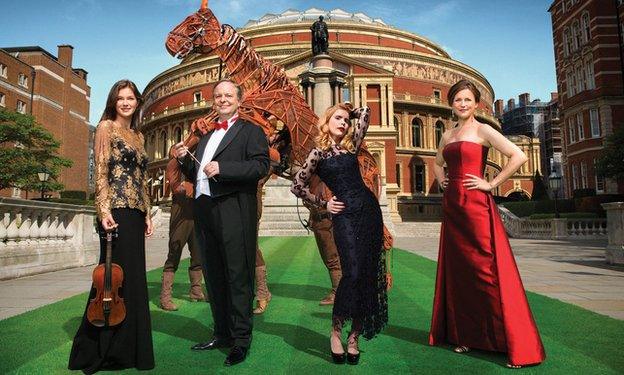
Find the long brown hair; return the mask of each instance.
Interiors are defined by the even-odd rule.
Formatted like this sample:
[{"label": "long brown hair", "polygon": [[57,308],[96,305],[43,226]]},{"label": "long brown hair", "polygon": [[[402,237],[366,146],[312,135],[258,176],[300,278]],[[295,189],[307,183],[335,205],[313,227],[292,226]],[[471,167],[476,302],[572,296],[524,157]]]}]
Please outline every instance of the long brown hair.
[{"label": "long brown hair", "polygon": [[132,116],[130,127],[133,130],[137,130],[140,117],[140,110],[143,103],[143,99],[136,85],[131,81],[127,79],[122,79],[114,84],[109,92],[104,111],[101,117],[100,121],[111,120],[111,121],[115,120],[117,113],[116,107],[117,99],[120,90],[129,87],[133,92],[137,100],[137,107]]},{"label": "long brown hair", "polygon": [[[349,103],[339,103],[330,107],[325,111],[324,115],[319,118],[318,126],[319,134],[316,139],[316,143],[319,148],[326,151],[330,149],[333,143],[329,131],[329,122],[331,118],[337,110],[343,110],[350,114],[353,109],[352,105]],[[344,149],[350,152],[355,152],[355,146],[353,143],[353,127],[351,123],[349,123],[349,127],[346,133],[340,142],[340,146]]]}]

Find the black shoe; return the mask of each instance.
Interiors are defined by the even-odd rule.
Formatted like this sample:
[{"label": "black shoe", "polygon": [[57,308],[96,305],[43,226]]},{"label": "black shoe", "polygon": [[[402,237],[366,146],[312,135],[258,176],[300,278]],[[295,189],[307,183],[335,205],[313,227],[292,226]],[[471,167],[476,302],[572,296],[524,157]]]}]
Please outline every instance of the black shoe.
[{"label": "black shoe", "polygon": [[347,353],[347,363],[351,365],[357,365],[359,361],[360,355],[359,351],[357,354]]},{"label": "black shoe", "polygon": [[344,364],[346,359],[346,353],[335,353],[332,351],[331,353],[333,362],[336,364]]},{"label": "black shoe", "polygon": [[196,344],[190,348],[192,349],[190,350],[211,350],[219,348],[223,348],[232,346],[231,340],[224,339],[215,337],[211,340],[206,342]]},{"label": "black shoe", "polygon": [[231,366],[235,365],[244,361],[247,355],[249,348],[235,345],[230,351],[230,352],[225,360],[224,364],[227,366]]}]

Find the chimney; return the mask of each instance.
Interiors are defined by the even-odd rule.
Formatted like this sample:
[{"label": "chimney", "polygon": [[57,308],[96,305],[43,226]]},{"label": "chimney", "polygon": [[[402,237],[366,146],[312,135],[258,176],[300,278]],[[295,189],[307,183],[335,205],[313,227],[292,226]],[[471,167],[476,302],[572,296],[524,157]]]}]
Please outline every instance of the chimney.
[{"label": "chimney", "polygon": [[495,114],[495,116],[499,117],[502,116],[502,115],[504,111],[504,101],[501,99],[497,99],[494,104]]},{"label": "chimney", "polygon": [[558,98],[558,92],[551,92],[551,101],[557,100]]},{"label": "chimney", "polygon": [[524,93],[519,95],[519,107],[526,106],[530,103],[530,94],[528,93]]},{"label": "chimney", "polygon": [[514,109],[515,109],[515,100],[513,99],[509,99],[507,103],[507,110],[510,111]]},{"label": "chimney", "polygon": [[71,68],[72,66],[73,50],[73,46],[69,45],[58,45],[58,59],[59,63],[67,67]]}]

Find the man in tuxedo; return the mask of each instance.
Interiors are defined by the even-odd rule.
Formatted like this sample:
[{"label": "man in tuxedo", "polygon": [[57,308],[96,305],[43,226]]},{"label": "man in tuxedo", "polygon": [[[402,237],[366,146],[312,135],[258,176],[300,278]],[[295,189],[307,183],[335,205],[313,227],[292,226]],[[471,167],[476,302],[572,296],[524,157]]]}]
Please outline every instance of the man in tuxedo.
[{"label": "man in tuxedo", "polygon": [[209,350],[226,347],[231,347],[224,365],[233,365],[244,361],[250,348],[252,329],[252,307],[254,295],[253,285],[255,266],[257,220],[257,201],[256,194],[258,180],[266,175],[269,169],[268,142],[261,128],[238,118],[238,109],[242,96],[242,87],[229,80],[220,80],[213,88],[214,106],[219,115],[219,123],[198,142],[195,155],[197,160],[191,160],[186,149],[182,143],[175,144],[177,156],[187,176],[195,182],[195,218],[198,237],[202,249],[204,277],[207,281],[212,313],[214,321],[214,337],[209,341],[193,345],[192,350]]}]

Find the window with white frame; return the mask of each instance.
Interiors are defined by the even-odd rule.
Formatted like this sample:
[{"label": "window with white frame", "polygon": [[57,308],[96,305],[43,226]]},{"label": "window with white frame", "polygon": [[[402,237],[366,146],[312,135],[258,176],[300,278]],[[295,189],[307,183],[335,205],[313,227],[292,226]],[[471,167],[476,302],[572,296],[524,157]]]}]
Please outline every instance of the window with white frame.
[{"label": "window with white frame", "polygon": [[584,70],[582,66],[581,65],[577,65],[575,69],[576,75],[576,82],[577,86],[576,88],[576,92],[579,93],[585,90],[584,77]]},{"label": "window with white frame", "polygon": [[21,73],[19,73],[18,78],[18,84],[23,87],[27,88],[28,86],[28,80],[27,76]]},{"label": "window with white frame", "polygon": [[12,193],[12,198],[20,198],[21,196],[21,189],[19,188],[14,187]]},{"label": "window with white frame", "polygon": [[4,107],[6,106],[5,99],[6,98],[5,94],[0,92],[0,106]]},{"label": "window with white frame", "polygon": [[16,110],[20,113],[25,114],[26,110],[26,103],[20,100],[17,100]]},{"label": "window with white frame", "polygon": [[585,69],[586,83],[587,89],[595,89],[595,83],[594,70],[593,59],[590,59],[585,62]]},{"label": "window with white frame", "polygon": [[592,108],[594,109],[590,109],[590,121],[591,133],[591,137],[594,138],[600,137],[601,133],[599,119],[599,114],[597,108]]},{"label": "window with white frame", "polygon": [[568,71],[566,77],[566,81],[567,91],[568,97],[571,97],[575,95],[575,82],[574,75],[572,71]]},{"label": "window with white frame", "polygon": [[568,121],[569,139],[569,143],[573,143],[576,142],[575,131],[575,127],[573,123],[573,118],[569,118]]},{"label": "window with white frame", "polygon": [[571,169],[573,170],[571,171],[572,177],[572,189],[574,190],[578,189],[579,184],[578,183],[578,166],[574,164],[573,164]]},{"label": "window with white frame", "polygon": [[570,32],[569,28],[566,27],[563,32],[563,47],[564,57],[568,57],[571,51],[570,36]]},{"label": "window with white frame", "polygon": [[576,51],[579,47],[580,43],[579,32],[580,29],[578,21],[574,21],[572,25],[571,31],[572,45],[572,51]]},{"label": "window with white frame", "polygon": [[578,138],[579,140],[583,140],[585,138],[584,131],[584,125],[582,112],[580,112],[576,114],[576,122],[577,126]]},{"label": "window with white frame", "polygon": [[587,178],[587,166],[586,162],[583,161],[581,164],[581,187],[584,189],[588,187]]},{"label": "window with white frame", "polygon": [[591,40],[590,23],[589,14],[590,13],[586,12],[582,15],[581,20],[582,40],[584,44],[589,42],[590,38]]},{"label": "window with white frame", "polygon": [[201,101],[202,99],[202,92],[200,91],[196,91],[198,92],[194,92],[194,102],[196,103]]},{"label": "window with white frame", "polygon": [[6,65],[0,63],[0,76],[7,78],[8,74],[8,69]]},{"label": "window with white frame", "polygon": [[604,176],[599,176],[596,169],[597,159],[594,159],[594,166],[595,184],[596,192],[599,193],[604,193],[605,185],[605,181]]}]

